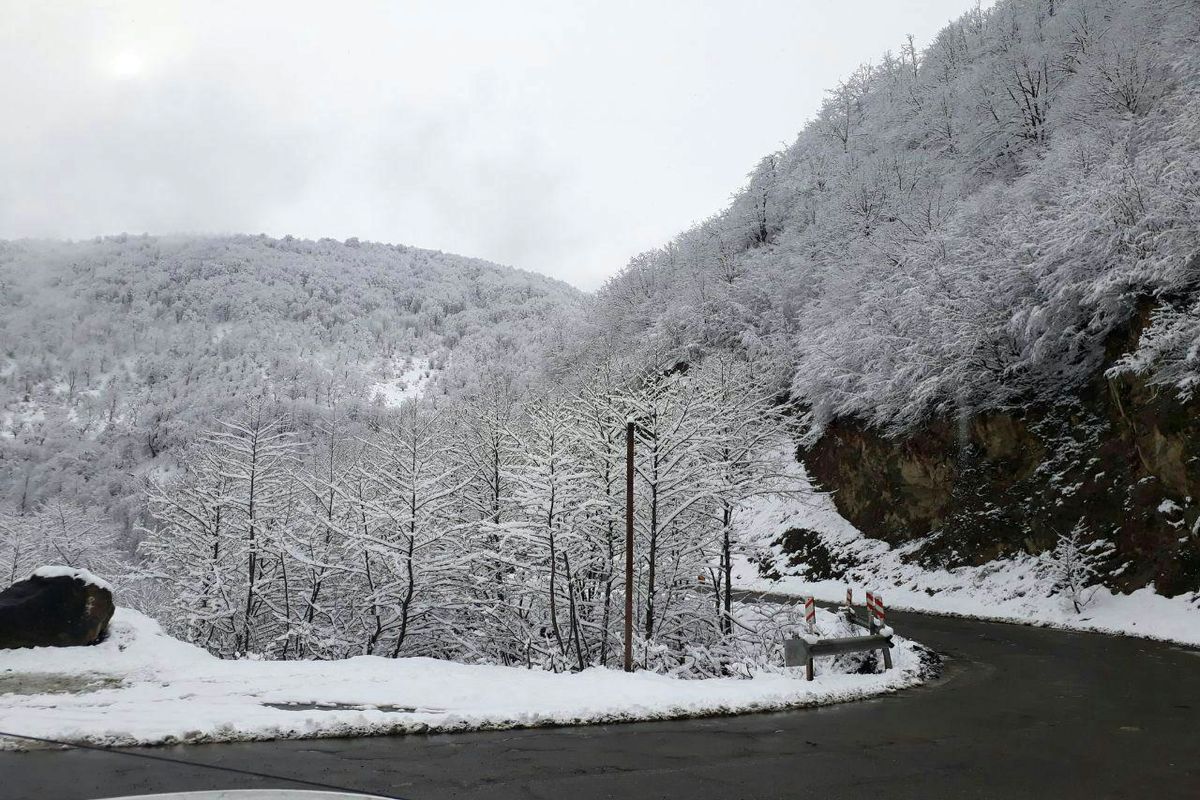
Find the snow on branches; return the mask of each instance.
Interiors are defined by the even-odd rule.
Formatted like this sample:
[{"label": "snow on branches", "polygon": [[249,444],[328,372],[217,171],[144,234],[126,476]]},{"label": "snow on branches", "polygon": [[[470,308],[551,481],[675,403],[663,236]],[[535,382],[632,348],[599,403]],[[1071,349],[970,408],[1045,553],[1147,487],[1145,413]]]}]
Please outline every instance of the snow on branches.
[{"label": "snow on branches", "polygon": [[1092,379],[1105,363],[1105,337],[1131,320],[1144,300],[1160,308],[1145,338],[1121,366],[1190,397],[1200,381],[1196,318],[1200,151],[1200,66],[1194,3],[1177,0],[1073,0],[1052,13],[1046,0],[1001,0],[969,11],[941,31],[920,55],[911,42],[839,83],[793,143],[761,160],[727,208],[634,260],[599,293],[596,324],[618,349],[642,352],[665,347],[683,358],[729,350],[748,353],[812,410],[817,423],[851,416],[895,434],[960,408],[992,409],[1035,399],[1054,399]]},{"label": "snow on branches", "polygon": [[746,671],[738,652],[762,664],[778,633],[740,623],[730,584],[731,560],[755,547],[738,512],[755,495],[794,491],[783,464],[792,416],[744,363],[715,357],[686,371],[652,365],[629,378],[588,381],[568,389],[533,390],[517,399],[502,386],[489,385],[449,402],[410,401],[375,424],[353,428],[331,410],[307,443],[290,431],[288,421],[258,402],[210,432],[188,453],[182,473],[147,485],[153,521],[143,545],[147,574],[171,587],[159,612],[173,631],[223,657],[332,658],[357,654],[420,655],[559,670],[618,663],[623,602],[625,420],[636,420],[635,599],[638,659],[644,668],[700,674]]},{"label": "snow on branches", "polygon": [[1078,615],[1090,604],[1096,589],[1097,567],[1101,557],[1096,546],[1103,547],[1103,542],[1086,542],[1088,532],[1082,520],[1070,532],[1059,535],[1055,547],[1048,556],[1054,589],[1069,601]]}]

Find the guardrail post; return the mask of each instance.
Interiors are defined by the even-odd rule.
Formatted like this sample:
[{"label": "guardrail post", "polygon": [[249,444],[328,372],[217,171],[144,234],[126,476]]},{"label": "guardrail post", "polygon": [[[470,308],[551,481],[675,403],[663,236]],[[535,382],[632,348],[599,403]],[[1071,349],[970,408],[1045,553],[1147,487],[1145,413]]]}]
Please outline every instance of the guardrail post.
[{"label": "guardrail post", "polygon": [[[886,610],[881,595],[875,595],[875,615],[879,622],[880,630],[886,627]],[[893,668],[892,658],[890,652],[890,647],[884,647],[882,650],[885,670]]]},{"label": "guardrail post", "polygon": [[814,660],[816,656],[835,656],[848,653],[861,652],[869,652],[879,649],[885,649],[892,646],[889,637],[874,635],[870,636],[846,637],[830,639],[807,639],[801,636],[783,640],[785,667],[805,666],[806,680],[812,681],[815,675]]},{"label": "guardrail post", "polygon": [[815,678],[814,656],[831,656],[855,652],[883,651],[884,670],[893,669],[893,661],[889,650],[893,645],[891,631],[886,622],[886,609],[882,595],[871,591],[866,592],[866,617],[860,620],[855,613],[852,603],[853,595],[851,587],[847,586],[847,604],[843,610],[846,621],[851,625],[867,629],[869,635],[824,639],[815,639],[816,629],[815,597],[804,596],[802,602],[807,636],[794,636],[783,641],[785,666],[794,668],[804,664],[806,680],[811,681]]},{"label": "guardrail post", "polygon": [[811,646],[808,641],[802,638],[784,639],[784,646],[785,666],[790,667],[799,666],[802,662],[805,667],[807,681],[812,681],[814,677],[814,664],[811,652]]}]

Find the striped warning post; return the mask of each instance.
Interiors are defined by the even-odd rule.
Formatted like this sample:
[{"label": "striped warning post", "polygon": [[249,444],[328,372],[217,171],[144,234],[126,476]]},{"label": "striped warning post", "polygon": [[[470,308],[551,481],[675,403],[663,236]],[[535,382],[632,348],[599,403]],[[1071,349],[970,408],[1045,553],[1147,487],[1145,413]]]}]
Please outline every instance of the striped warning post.
[{"label": "striped warning post", "polygon": [[805,620],[809,629],[810,633],[815,632],[816,619],[815,606],[815,602],[814,597],[810,596],[805,598],[804,605]]},{"label": "striped warning post", "polygon": [[866,591],[866,621],[868,629],[871,633],[875,633],[874,604],[875,606],[875,594],[870,591]]},{"label": "striped warning post", "polygon": [[[886,624],[886,608],[881,594],[875,594],[872,610],[871,625],[871,633],[887,631],[888,635],[891,635],[890,630]],[[889,646],[881,649],[883,657],[885,669],[891,669],[893,665]]]},{"label": "striped warning post", "polygon": [[883,601],[882,595],[876,594],[874,597],[873,611],[872,609],[873,618],[881,628],[886,624],[886,610]]}]

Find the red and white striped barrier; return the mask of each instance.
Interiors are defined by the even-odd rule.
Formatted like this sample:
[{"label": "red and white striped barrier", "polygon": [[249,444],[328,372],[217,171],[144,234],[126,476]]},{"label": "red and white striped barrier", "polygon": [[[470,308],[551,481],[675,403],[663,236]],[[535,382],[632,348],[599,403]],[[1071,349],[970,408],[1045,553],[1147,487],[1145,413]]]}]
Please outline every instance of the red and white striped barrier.
[{"label": "red and white striped barrier", "polygon": [[868,629],[870,635],[833,638],[817,638],[815,602],[812,596],[804,596],[802,601],[808,635],[798,635],[784,640],[784,657],[786,667],[805,666],[807,680],[814,680],[814,657],[855,652],[868,652],[877,650],[881,652],[885,671],[893,668],[891,653],[893,631],[886,624],[886,610],[882,595],[871,591],[866,592],[866,618],[860,619],[854,611],[852,587],[846,586],[846,608],[842,609],[846,623],[850,625]]},{"label": "red and white striped barrier", "polygon": [[886,610],[883,601],[882,595],[876,594],[874,597],[874,602],[872,612],[874,621],[875,620],[881,628],[886,624]]}]

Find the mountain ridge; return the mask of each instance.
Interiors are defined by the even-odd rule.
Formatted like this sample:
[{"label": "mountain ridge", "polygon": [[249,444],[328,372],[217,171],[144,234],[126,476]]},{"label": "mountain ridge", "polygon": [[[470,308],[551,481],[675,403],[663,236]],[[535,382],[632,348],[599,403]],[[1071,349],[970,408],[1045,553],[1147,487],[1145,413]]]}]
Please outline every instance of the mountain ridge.
[{"label": "mountain ridge", "polygon": [[135,524],[137,474],[187,443],[240,400],[270,393],[298,409],[338,403],[368,414],[381,382],[402,393],[396,381],[424,363],[428,378],[469,381],[473,363],[489,359],[489,350],[530,351],[553,317],[581,300],[582,293],[560,280],[478,259],[402,245],[241,235],[215,237],[122,235],[81,241],[25,240],[0,242],[0,434],[0,473],[10,501],[19,511],[64,492],[112,511],[128,526]]}]

